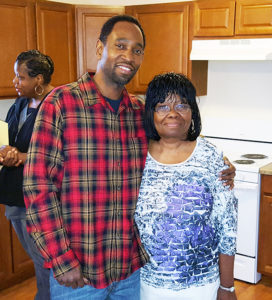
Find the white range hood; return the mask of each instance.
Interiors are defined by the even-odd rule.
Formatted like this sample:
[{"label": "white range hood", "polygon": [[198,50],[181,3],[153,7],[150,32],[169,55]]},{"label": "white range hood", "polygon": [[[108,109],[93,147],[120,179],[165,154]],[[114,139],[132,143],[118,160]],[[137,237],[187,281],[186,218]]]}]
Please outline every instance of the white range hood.
[{"label": "white range hood", "polygon": [[235,39],[213,40],[192,40],[192,48],[190,56],[190,60],[248,60],[246,61],[255,60],[272,60],[272,38],[262,38],[258,39]]}]

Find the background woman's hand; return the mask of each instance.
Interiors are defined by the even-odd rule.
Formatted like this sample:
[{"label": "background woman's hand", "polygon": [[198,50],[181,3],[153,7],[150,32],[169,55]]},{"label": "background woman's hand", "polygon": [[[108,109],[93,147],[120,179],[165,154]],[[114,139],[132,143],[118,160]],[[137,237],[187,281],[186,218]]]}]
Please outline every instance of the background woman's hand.
[{"label": "background woman's hand", "polygon": [[6,146],[2,146],[0,150],[0,160],[1,164],[7,167],[17,167],[24,162],[20,156],[21,153],[19,152],[17,148],[7,145]]},{"label": "background woman's hand", "polygon": [[0,162],[1,166],[4,159],[4,157],[2,153],[1,152],[0,150]]},{"label": "background woman's hand", "polygon": [[234,290],[234,292],[225,291],[219,288],[218,289],[217,296],[217,300],[237,300],[236,294]]},{"label": "background woman's hand", "polygon": [[0,163],[3,164],[3,162],[8,152],[8,151],[12,150],[13,147],[12,147],[8,145],[2,145],[0,148]]},{"label": "background woman's hand", "polygon": [[220,171],[219,177],[220,175],[220,180],[222,180],[224,185],[229,187],[231,191],[234,187],[234,180],[236,169],[230,162],[227,157],[224,157],[224,163],[230,167],[226,169],[221,172]]},{"label": "background woman's hand", "polygon": [[2,146],[1,146],[0,150],[0,154],[4,159],[7,154],[9,150],[10,151],[15,148],[9,145],[4,145]]}]

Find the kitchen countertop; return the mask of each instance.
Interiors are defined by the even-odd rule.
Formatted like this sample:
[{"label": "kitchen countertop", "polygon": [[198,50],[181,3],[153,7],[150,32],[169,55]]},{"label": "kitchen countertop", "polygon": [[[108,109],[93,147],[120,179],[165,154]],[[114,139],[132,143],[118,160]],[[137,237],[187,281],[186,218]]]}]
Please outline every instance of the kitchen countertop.
[{"label": "kitchen countertop", "polygon": [[272,163],[270,163],[264,166],[259,169],[261,175],[272,175]]}]

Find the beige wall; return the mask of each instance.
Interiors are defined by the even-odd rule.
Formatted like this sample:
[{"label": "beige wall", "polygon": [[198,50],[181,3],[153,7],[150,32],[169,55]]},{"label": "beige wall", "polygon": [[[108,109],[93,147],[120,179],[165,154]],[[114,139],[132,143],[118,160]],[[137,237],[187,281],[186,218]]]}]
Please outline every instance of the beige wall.
[{"label": "beige wall", "polygon": [[162,3],[177,2],[194,1],[192,0],[144,0],[48,0],[51,1],[60,2],[81,5],[101,5],[120,6],[138,5],[147,4]]}]

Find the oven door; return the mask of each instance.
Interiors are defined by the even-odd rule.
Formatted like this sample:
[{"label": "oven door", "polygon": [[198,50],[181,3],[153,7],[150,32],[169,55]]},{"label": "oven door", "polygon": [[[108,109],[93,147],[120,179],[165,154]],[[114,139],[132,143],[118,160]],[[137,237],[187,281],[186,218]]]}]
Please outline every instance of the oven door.
[{"label": "oven door", "polygon": [[242,174],[238,171],[238,176],[235,177],[250,180],[254,182],[250,182],[235,180],[235,186],[234,190],[235,194],[238,199],[238,221],[237,244],[237,252],[235,256],[234,269],[234,278],[240,280],[252,283],[256,283],[261,279],[261,275],[257,271],[258,228],[259,212],[259,174],[254,173]]},{"label": "oven door", "polygon": [[258,182],[251,182],[235,181],[234,192],[238,200],[238,221],[237,244],[237,253],[246,256],[253,257],[257,257],[258,230],[259,206],[259,187]]}]

